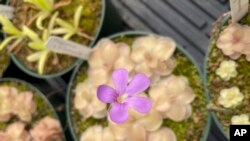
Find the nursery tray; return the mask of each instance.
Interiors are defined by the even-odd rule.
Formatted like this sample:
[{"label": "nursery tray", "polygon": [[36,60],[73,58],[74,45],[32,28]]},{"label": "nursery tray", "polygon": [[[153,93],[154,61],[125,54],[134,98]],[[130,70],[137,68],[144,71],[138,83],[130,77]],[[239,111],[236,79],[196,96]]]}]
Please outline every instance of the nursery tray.
[{"label": "nursery tray", "polygon": [[[196,0],[111,0],[113,4],[116,8],[122,19],[124,24],[123,30],[138,30],[149,31],[172,37],[179,43],[196,59],[196,60],[201,68],[203,65],[205,53],[207,50],[210,38],[210,32],[212,28],[212,23],[223,13],[229,10],[229,0],[202,0],[204,1]],[[49,99],[55,107],[61,119],[62,125],[64,126],[67,139],[67,141],[73,141],[68,131],[67,132],[67,127],[64,110],[65,112],[64,104],[67,86],[72,72],[67,73],[62,77],[44,80],[33,78],[23,73],[12,63],[3,77],[15,77],[29,82],[39,88]],[[212,124],[212,129],[209,136],[208,141],[227,141],[214,124]],[[0,0],[1,4],[6,0]]]}]

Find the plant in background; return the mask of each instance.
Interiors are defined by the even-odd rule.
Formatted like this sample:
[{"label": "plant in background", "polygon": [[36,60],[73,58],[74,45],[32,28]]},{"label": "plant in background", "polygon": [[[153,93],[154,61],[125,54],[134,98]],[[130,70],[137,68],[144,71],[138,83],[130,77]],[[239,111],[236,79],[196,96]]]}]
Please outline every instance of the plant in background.
[{"label": "plant in background", "polygon": [[50,50],[46,48],[45,44],[48,38],[48,30],[44,30],[43,34],[43,38],[41,39],[38,37],[36,33],[27,27],[24,27],[24,31],[26,31],[28,37],[32,40],[28,45],[28,47],[36,51],[28,56],[27,55],[27,60],[30,62],[38,62],[38,72],[39,74],[43,74],[45,64],[48,57],[50,53]]},{"label": "plant in background", "polygon": [[40,93],[28,85],[18,82],[11,80],[5,80],[0,82],[0,140],[3,141],[63,141],[64,139],[62,132],[63,131],[60,123],[55,113],[52,108],[46,100],[45,97],[43,98],[41,93]]},{"label": "plant in background", "polygon": [[[59,54],[50,50],[46,49],[45,44],[47,41],[49,36],[58,36],[65,39],[75,41],[81,44],[89,45],[97,34],[96,30],[101,22],[99,13],[102,12],[102,1],[94,0],[97,2],[86,0],[87,1],[77,0],[28,0],[24,0],[20,1],[10,1],[10,6],[13,6],[16,14],[14,15],[13,20],[9,20],[1,16],[0,23],[8,30],[3,30],[3,33],[9,35],[0,45],[0,49],[1,49],[8,45],[8,51],[12,53],[14,58],[19,61],[15,61],[23,70],[27,70],[28,72],[38,74],[37,77],[42,77],[47,74],[51,74],[52,77],[59,72],[66,72],[65,69],[73,65],[77,59],[67,55]],[[49,56],[54,62],[47,62]],[[45,64],[48,65],[44,70]]]},{"label": "plant in background", "polygon": [[81,18],[83,7],[84,6],[79,6],[75,12],[74,15],[73,23],[69,23],[69,22],[62,20],[64,19],[58,18],[56,19],[56,23],[62,27],[60,27],[57,28],[52,31],[52,34],[60,35],[64,35],[63,38],[65,39],[69,39],[74,35],[76,34],[87,39],[92,40],[93,40],[93,37],[91,37],[88,35],[80,31],[79,28]]},{"label": "plant in background", "polygon": [[24,1],[32,4],[36,6],[36,9],[37,7],[40,11],[37,15],[36,24],[37,28],[41,30],[45,29],[44,28],[43,25],[43,21],[51,15],[54,10],[54,0],[24,0]]},{"label": "plant in background", "polygon": [[13,44],[13,46],[21,42],[25,37],[25,36],[21,30],[20,30],[12,24],[12,23],[9,19],[5,17],[0,15],[0,23],[2,24],[2,28],[3,32],[9,35],[8,37],[4,39],[2,43],[0,45],[0,50],[1,50],[8,45],[11,41],[16,40]]},{"label": "plant in background", "polygon": [[27,55],[27,60],[30,62],[38,62],[38,72],[39,74],[43,74],[46,61],[48,57],[51,52],[49,49],[47,49],[45,45],[49,37],[50,33],[52,30],[55,24],[55,19],[57,18],[58,14],[58,12],[55,12],[50,20],[48,27],[48,29],[43,30],[43,33],[42,38],[38,38],[40,37],[33,31],[28,27],[26,26],[23,27],[23,31],[25,35],[27,35],[30,39],[31,40],[28,44],[28,47],[33,50],[36,51],[28,56]]}]

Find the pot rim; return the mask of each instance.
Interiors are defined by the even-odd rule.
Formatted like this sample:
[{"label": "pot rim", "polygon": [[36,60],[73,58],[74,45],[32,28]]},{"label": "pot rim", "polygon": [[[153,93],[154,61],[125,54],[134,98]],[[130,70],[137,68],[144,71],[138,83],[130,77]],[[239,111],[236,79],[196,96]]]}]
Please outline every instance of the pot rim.
[{"label": "pot rim", "polygon": [[[209,46],[208,51],[206,52],[204,65],[203,67],[205,84],[205,88],[208,94],[208,99],[210,103],[212,101],[209,90],[208,83],[208,71],[207,69],[209,57],[211,53],[213,46],[213,42],[211,41],[215,38],[211,38]],[[229,139],[229,134],[226,133],[220,121],[213,110],[209,110],[209,113],[210,111],[212,117],[215,122],[216,125],[219,129],[222,134],[228,139]],[[231,17],[231,14],[230,13],[226,13],[222,18],[223,18],[217,27],[221,29]]]},{"label": "pot rim", "polygon": [[[77,75],[77,73],[81,66],[83,62],[81,62],[75,69],[71,76],[67,91],[66,102],[66,114],[67,122],[69,126],[70,130],[70,132],[74,140],[74,141],[78,141],[78,138],[75,133],[75,129],[73,127],[72,121],[70,113],[71,111],[70,106],[71,108],[71,98],[73,82],[75,79]],[[205,88],[203,76],[201,70],[198,66],[198,65],[191,55],[181,46],[177,44],[177,49],[185,55],[193,64],[196,68],[200,77],[203,88],[204,93],[205,91],[206,103],[208,103],[209,98],[208,93],[207,93]],[[140,36],[147,35],[158,35],[150,32],[136,31],[126,31],[124,32],[119,32],[107,37],[107,38],[112,39],[116,37],[123,36],[136,35]],[[207,117],[206,125],[204,128],[200,141],[206,141],[208,137],[211,126],[211,116],[209,112],[206,113],[208,114]]]}]

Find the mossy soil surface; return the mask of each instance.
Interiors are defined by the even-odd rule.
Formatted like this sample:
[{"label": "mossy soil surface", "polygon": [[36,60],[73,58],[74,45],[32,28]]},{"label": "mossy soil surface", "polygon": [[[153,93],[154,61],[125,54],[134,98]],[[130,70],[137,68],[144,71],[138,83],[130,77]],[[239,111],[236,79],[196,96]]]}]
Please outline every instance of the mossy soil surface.
[{"label": "mossy soil surface", "polygon": [[[196,67],[187,56],[186,56],[178,49],[173,56],[177,59],[177,65],[173,73],[173,74],[178,75],[182,75],[187,77],[196,95],[195,99],[192,103],[192,108],[193,112],[192,116],[188,119],[182,122],[174,122],[168,119],[164,119],[163,125],[172,129],[175,133],[177,135],[178,141],[199,141],[202,137],[207,122],[207,118],[208,114],[206,108],[206,98],[202,82],[202,80]],[[78,139],[83,131],[91,125],[100,124],[104,126],[108,125],[106,117],[105,119],[98,120],[91,118],[84,121],[82,117],[78,112],[78,111],[74,109],[73,102],[74,95],[73,90],[79,82],[83,82],[87,78],[87,74],[86,74],[88,66],[85,62],[80,68],[80,69],[76,75],[71,92],[70,113],[72,119],[73,127],[76,132]],[[114,40],[117,42],[125,42],[131,45],[134,40],[136,36],[125,36],[119,37]]]},{"label": "mossy soil surface", "polygon": [[[74,13],[78,6],[82,5],[83,7],[82,15],[79,28],[80,28],[81,32],[86,34],[92,37],[95,37],[98,31],[101,20],[102,10],[102,0],[55,0],[55,4],[62,3],[69,3],[68,5],[58,8],[57,11],[59,11],[59,17],[68,22],[73,23],[73,17]],[[23,2],[23,0],[10,0],[10,4],[15,8],[14,14],[15,16],[13,20],[14,24],[21,29],[22,25],[27,25],[41,37],[42,35],[42,31],[38,30],[35,25],[35,21],[31,23],[31,19],[40,12],[34,8],[34,6]],[[76,59],[72,57],[60,54],[50,53],[49,57],[46,62],[44,74],[51,74],[61,72],[75,63]],[[37,72],[37,67],[38,63],[31,63],[26,60],[27,56],[35,52],[35,51],[27,47],[28,40],[25,40],[18,44],[15,48],[14,52],[15,56],[21,63],[25,65],[25,67],[32,71]],[[88,39],[74,35],[70,40],[74,41],[80,44],[86,45],[90,45],[92,41]],[[44,20],[44,27],[47,27],[48,23],[50,17]]]}]

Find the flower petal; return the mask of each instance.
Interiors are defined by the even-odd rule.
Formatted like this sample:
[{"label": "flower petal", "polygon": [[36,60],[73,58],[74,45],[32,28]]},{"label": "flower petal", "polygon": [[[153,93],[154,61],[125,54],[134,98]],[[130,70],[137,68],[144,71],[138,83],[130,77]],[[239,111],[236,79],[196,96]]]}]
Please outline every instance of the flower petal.
[{"label": "flower petal", "polygon": [[114,103],[112,106],[111,110],[110,111],[110,118],[113,122],[118,123],[124,123],[128,118],[128,105],[125,103]]},{"label": "flower petal", "polygon": [[114,89],[106,85],[102,85],[98,87],[97,91],[97,95],[99,100],[105,103],[111,103],[116,101],[117,95]]},{"label": "flower petal", "polygon": [[127,103],[130,104],[128,105],[132,107],[139,112],[144,113],[146,113],[150,111],[152,106],[152,103],[148,98],[144,97],[131,97],[127,99]]},{"label": "flower petal", "polygon": [[113,79],[116,90],[117,93],[119,94],[123,94],[125,93],[128,81],[128,71],[125,69],[119,69],[115,70],[112,74],[112,79]]},{"label": "flower petal", "polygon": [[137,76],[136,74],[130,83],[127,88],[126,93],[131,96],[132,95],[140,94],[141,93],[146,90],[149,86],[150,85],[150,81],[148,77],[146,75],[142,74],[137,74]]}]

